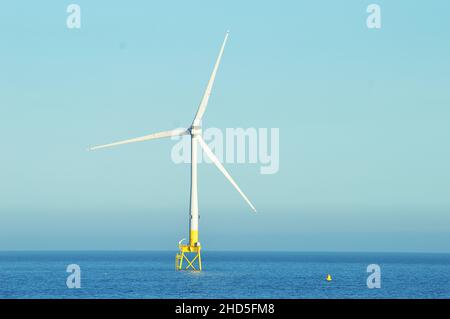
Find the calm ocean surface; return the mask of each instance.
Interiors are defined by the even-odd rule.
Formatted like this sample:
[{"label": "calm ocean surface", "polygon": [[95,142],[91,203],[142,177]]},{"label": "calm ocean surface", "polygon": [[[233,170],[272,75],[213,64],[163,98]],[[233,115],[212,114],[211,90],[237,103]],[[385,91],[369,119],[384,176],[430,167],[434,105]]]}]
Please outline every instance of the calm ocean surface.
[{"label": "calm ocean surface", "polygon": [[[255,252],[210,252],[206,251],[202,254],[204,266],[202,273],[174,271],[174,257],[176,252],[131,252],[0,252],[0,298],[450,298],[450,254],[321,253]],[[73,263],[78,264],[81,268],[81,289],[68,289],[66,285],[66,266]],[[381,289],[368,289],[366,285],[366,266],[373,263],[381,266]],[[331,283],[324,279],[329,272],[334,277]]]}]

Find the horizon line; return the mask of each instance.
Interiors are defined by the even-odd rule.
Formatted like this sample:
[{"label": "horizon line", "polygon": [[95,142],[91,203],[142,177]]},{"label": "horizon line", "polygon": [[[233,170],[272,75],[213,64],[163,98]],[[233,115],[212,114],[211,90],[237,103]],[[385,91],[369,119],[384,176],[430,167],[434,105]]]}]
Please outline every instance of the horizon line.
[{"label": "horizon line", "polygon": [[[450,251],[380,251],[342,250],[329,251],[325,250],[243,250],[221,249],[210,249],[205,252],[209,252],[250,253],[305,253],[342,254],[347,254],[351,253],[356,254],[450,254]],[[105,249],[0,249],[0,253],[11,252],[176,252],[176,249]]]}]

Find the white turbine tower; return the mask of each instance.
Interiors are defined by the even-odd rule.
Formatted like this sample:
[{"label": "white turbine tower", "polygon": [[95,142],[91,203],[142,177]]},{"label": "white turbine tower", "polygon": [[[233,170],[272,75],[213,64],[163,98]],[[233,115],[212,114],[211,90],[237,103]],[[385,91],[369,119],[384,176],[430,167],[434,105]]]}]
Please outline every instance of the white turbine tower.
[{"label": "white turbine tower", "polygon": [[[189,135],[191,136],[191,174],[190,207],[190,221],[189,244],[184,246],[180,240],[179,245],[180,253],[176,255],[176,268],[181,271],[183,260],[186,260],[188,264],[186,269],[201,270],[202,266],[200,253],[201,247],[199,240],[198,223],[199,219],[198,206],[197,179],[197,145],[199,144],[205,153],[245,200],[255,213],[256,209],[240,188],[205,142],[202,137],[201,121],[206,109],[220,62],[222,57],[229,33],[227,31],[222,45],[211,75],[194,119],[190,127],[186,129],[178,129],[156,133],[126,140],[98,146],[91,147],[90,150],[95,150],[119,145],[145,141],[166,137]],[[185,253],[195,253],[194,257],[190,260]],[[194,263],[197,259],[198,269],[196,268]]]}]

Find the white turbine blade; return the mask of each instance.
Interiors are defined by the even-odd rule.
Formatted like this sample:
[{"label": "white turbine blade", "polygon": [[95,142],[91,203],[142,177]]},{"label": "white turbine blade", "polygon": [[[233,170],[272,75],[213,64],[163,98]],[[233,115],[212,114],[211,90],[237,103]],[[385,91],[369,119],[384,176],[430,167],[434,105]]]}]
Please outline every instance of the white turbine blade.
[{"label": "white turbine blade", "polygon": [[211,160],[223,174],[230,182],[241,195],[244,199],[247,202],[254,212],[256,212],[256,209],[247,197],[242,191],[239,187],[234,180],[226,170],[215,155],[204,141],[200,135],[198,138],[199,143],[207,155]]},{"label": "white turbine blade", "polygon": [[116,142],[108,144],[96,146],[89,148],[89,150],[95,150],[103,148],[111,147],[126,144],[145,141],[155,139],[167,137],[178,136],[186,135],[190,132],[184,129],[174,129],[176,130],[165,131],[151,134],[140,137],[130,139]]},{"label": "white turbine blade", "polygon": [[210,97],[215,78],[218,69],[224,50],[226,43],[228,38],[229,32],[227,31],[217,59],[213,70],[202,99],[198,109],[195,117],[193,123],[194,126],[199,125],[207,106],[209,98]]}]

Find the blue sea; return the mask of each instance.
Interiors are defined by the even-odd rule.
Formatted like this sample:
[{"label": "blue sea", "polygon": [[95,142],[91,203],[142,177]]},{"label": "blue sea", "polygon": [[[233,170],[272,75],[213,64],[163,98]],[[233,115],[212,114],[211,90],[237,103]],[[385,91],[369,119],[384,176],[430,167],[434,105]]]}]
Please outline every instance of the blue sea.
[{"label": "blue sea", "polygon": [[[254,252],[213,252],[205,251],[202,255],[204,271],[200,272],[182,271],[175,271],[174,252],[128,251],[108,252],[70,252],[0,252],[0,298],[450,298],[450,254],[349,253]],[[79,264],[81,271],[81,289],[69,289],[66,285],[67,276],[66,267],[70,264]],[[378,264],[381,269],[381,289],[368,289],[366,282],[369,275],[366,268],[370,264]],[[331,282],[325,280],[327,274],[332,276]]]}]

